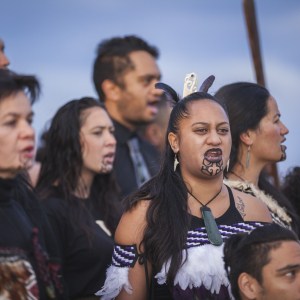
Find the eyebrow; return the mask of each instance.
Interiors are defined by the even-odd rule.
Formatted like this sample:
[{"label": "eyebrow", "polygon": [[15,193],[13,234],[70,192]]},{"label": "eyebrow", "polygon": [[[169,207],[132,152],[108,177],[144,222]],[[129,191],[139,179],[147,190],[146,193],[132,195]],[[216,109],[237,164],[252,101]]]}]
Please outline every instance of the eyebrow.
[{"label": "eyebrow", "polygon": [[277,112],[274,116],[275,119],[278,115],[279,119],[281,117],[281,113]]},{"label": "eyebrow", "polygon": [[[209,123],[205,122],[196,122],[192,124],[192,126],[199,125],[209,125]],[[217,126],[228,125],[229,125],[229,122],[220,122],[222,123],[218,123]]]},{"label": "eyebrow", "polygon": [[286,271],[297,270],[295,269],[300,269],[300,264],[296,264],[294,265],[288,265],[280,269],[276,270],[277,273],[281,273]]},{"label": "eyebrow", "polygon": [[91,128],[92,130],[97,129],[114,128],[112,129],[116,128],[112,125],[108,126],[104,126],[98,125],[96,126],[95,126]]},{"label": "eyebrow", "polygon": [[[2,117],[12,116],[14,117],[18,117],[23,114],[20,113],[10,112],[6,114]],[[34,112],[32,111],[25,116],[29,117],[30,115],[30,117],[34,116]]]},{"label": "eyebrow", "polygon": [[160,80],[161,78],[161,74],[159,73],[158,75],[154,74],[156,75],[152,74],[148,74],[140,75],[139,78],[141,80],[146,80],[144,79],[150,80],[157,79],[155,80]]}]

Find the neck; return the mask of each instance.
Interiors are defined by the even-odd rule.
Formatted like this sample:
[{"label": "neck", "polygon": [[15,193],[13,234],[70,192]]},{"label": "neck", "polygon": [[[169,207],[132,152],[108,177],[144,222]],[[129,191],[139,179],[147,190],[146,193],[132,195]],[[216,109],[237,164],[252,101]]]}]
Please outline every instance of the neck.
[{"label": "neck", "polygon": [[249,166],[249,168],[245,168],[244,166],[236,165],[232,170],[232,171],[227,174],[227,178],[233,180],[239,180],[251,183],[255,185],[256,186],[258,186],[258,182],[260,173],[261,173],[262,169],[261,167]]},{"label": "neck", "polygon": [[76,196],[80,198],[88,198],[90,194],[91,187],[94,179],[94,175],[93,175],[88,172],[82,172],[78,183],[76,189],[74,193],[75,195]]},{"label": "neck", "polygon": [[135,125],[123,119],[119,112],[114,103],[111,103],[111,101],[107,101],[106,99],[105,106],[110,117],[114,120],[127,128],[131,131],[136,131],[137,129]]},{"label": "neck", "polygon": [[196,200],[200,200],[204,205],[213,197],[220,191],[223,185],[223,179],[222,175],[217,177],[212,179],[202,180],[200,181],[199,179],[195,181],[187,180],[184,179],[185,183],[186,181],[187,188],[190,193]]}]

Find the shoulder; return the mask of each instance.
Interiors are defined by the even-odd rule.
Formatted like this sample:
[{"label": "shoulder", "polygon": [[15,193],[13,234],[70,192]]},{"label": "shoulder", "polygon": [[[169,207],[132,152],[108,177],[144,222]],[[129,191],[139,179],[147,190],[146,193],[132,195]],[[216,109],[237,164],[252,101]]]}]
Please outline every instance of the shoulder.
[{"label": "shoulder", "polygon": [[141,200],[132,208],[123,214],[117,228],[115,235],[115,239],[116,243],[124,245],[128,245],[135,244],[139,245],[143,238],[144,230],[147,224],[146,220],[146,216],[148,208],[151,200]]},{"label": "shoulder", "polygon": [[51,195],[45,198],[46,199],[41,200],[41,204],[43,208],[43,209],[47,214],[57,216],[61,216],[66,214],[67,210],[66,204],[63,198],[57,196]]},{"label": "shoulder", "polygon": [[245,221],[255,221],[268,222],[272,222],[271,214],[270,213],[268,208],[261,200],[256,197],[246,193],[233,189],[232,190],[234,196],[236,208],[238,209]]}]

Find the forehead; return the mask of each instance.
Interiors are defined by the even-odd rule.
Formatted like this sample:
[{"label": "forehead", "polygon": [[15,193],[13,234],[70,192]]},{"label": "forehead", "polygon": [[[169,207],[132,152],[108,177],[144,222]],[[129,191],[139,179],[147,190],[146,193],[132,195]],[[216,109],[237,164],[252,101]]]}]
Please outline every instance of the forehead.
[{"label": "forehead", "polygon": [[152,55],[145,51],[134,51],[129,54],[130,59],[132,62],[134,66],[134,71],[143,75],[143,73],[152,74],[156,75],[159,74],[160,76],[160,73],[156,60]]},{"label": "forehead", "polygon": [[271,250],[269,257],[270,257],[270,261],[268,265],[264,266],[269,270],[273,274],[278,270],[283,268],[289,265],[300,265],[300,245],[298,242],[294,241],[283,241],[279,247],[275,249]]},{"label": "forehead", "polygon": [[30,101],[24,92],[20,91],[0,100],[0,116],[4,116],[4,115],[12,113],[13,114],[27,114],[30,110],[31,112],[31,105]]},{"label": "forehead", "polygon": [[105,110],[102,108],[97,106],[86,109],[82,112],[83,124],[83,126],[91,127],[98,126],[112,126],[112,122]]},{"label": "forehead", "polygon": [[229,122],[228,118],[224,110],[219,104],[212,100],[208,99],[202,99],[204,100],[199,100],[193,101],[187,105],[189,114],[188,118],[184,119],[185,120],[189,122],[197,122],[214,123]]},{"label": "forehead", "polygon": [[270,96],[267,101],[267,105],[268,113],[277,113],[279,109],[278,110],[278,106],[276,100],[275,101],[274,97]]},{"label": "forehead", "polygon": [[0,39],[0,51],[3,51],[4,47],[4,43],[2,39]]}]

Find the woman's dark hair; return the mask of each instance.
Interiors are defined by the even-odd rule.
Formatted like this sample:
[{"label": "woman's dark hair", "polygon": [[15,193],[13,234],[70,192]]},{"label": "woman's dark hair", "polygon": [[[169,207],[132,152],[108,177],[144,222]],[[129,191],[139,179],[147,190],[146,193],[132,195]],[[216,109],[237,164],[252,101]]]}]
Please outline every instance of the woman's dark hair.
[{"label": "woman's dark hair", "polygon": [[[215,97],[225,105],[228,112],[231,130],[232,140],[232,146],[230,156],[230,164],[228,170],[224,171],[225,176],[233,170],[234,166],[241,163],[238,160],[238,155],[241,141],[240,140],[240,135],[250,129],[253,130],[259,128],[260,121],[267,115],[268,111],[267,105],[270,94],[266,88],[257,84],[248,82],[238,82],[223,86],[215,93]],[[292,217],[293,221],[292,225],[295,231],[298,232],[298,218],[293,207],[287,198],[269,181],[265,172],[261,172],[258,182],[258,187],[274,198],[279,204],[281,206],[287,209],[288,214]]]},{"label": "woman's dark hair", "polygon": [[0,69],[0,101],[7,97],[8,97],[22,91],[28,96],[31,101],[32,105],[38,97],[40,92],[40,86],[39,82],[35,76],[18,74],[10,70],[6,69]]},{"label": "woman's dark hair", "polygon": [[215,93],[215,97],[221,101],[226,106],[229,115],[232,139],[232,147],[230,157],[230,163],[228,171],[229,173],[235,165],[239,163],[238,158],[240,143],[240,135],[250,129],[253,130],[257,129],[261,120],[268,113],[267,104],[270,94],[267,89],[255,83],[242,82],[238,82],[223,86]]},{"label": "woman's dark hair", "polygon": [[137,192],[125,199],[125,209],[128,210],[142,199],[151,200],[149,206],[146,217],[147,224],[141,244],[144,248],[146,257],[152,264],[155,270],[159,270],[166,261],[171,258],[171,263],[167,278],[169,283],[173,282],[177,272],[181,265],[183,256],[182,251],[185,247],[186,238],[190,223],[187,204],[188,192],[186,185],[182,178],[180,170],[180,164],[175,173],[173,168],[174,158],[174,153],[168,141],[168,135],[171,131],[176,134],[179,130],[181,120],[190,116],[190,103],[207,99],[217,103],[223,108],[223,105],[211,95],[205,92],[196,92],[180,100],[176,97],[176,93],[173,90],[172,98],[178,101],[171,112],[165,142],[165,148],[163,160],[159,173],[142,186]]},{"label": "woman's dark hair", "polygon": [[261,284],[263,283],[262,272],[263,267],[270,262],[270,251],[279,248],[282,242],[287,241],[292,241],[299,242],[297,237],[292,231],[277,224],[272,223],[256,229],[255,229],[249,234],[236,234],[225,240],[224,249],[224,260],[226,272],[231,285],[232,294],[236,300],[241,300],[238,283],[238,279],[241,273],[245,272],[257,280]]},{"label": "woman's dark hair", "polygon": [[[87,212],[82,202],[74,198],[74,191],[80,187],[80,175],[83,167],[82,150],[80,140],[80,130],[85,120],[85,116],[84,111],[91,108],[96,107],[104,108],[98,101],[92,98],[87,97],[77,100],[72,100],[61,107],[54,116],[45,138],[44,155],[37,185],[37,191],[42,199],[48,197],[52,193],[54,185],[58,185],[59,190],[63,193],[64,199],[69,205],[70,209],[69,211],[74,227],[80,226],[88,232],[87,228],[80,221]],[[90,198],[93,208],[102,212],[104,221],[108,228],[114,233],[119,217],[119,202],[118,189],[114,179],[113,174],[97,174],[94,179],[91,189]]]}]

